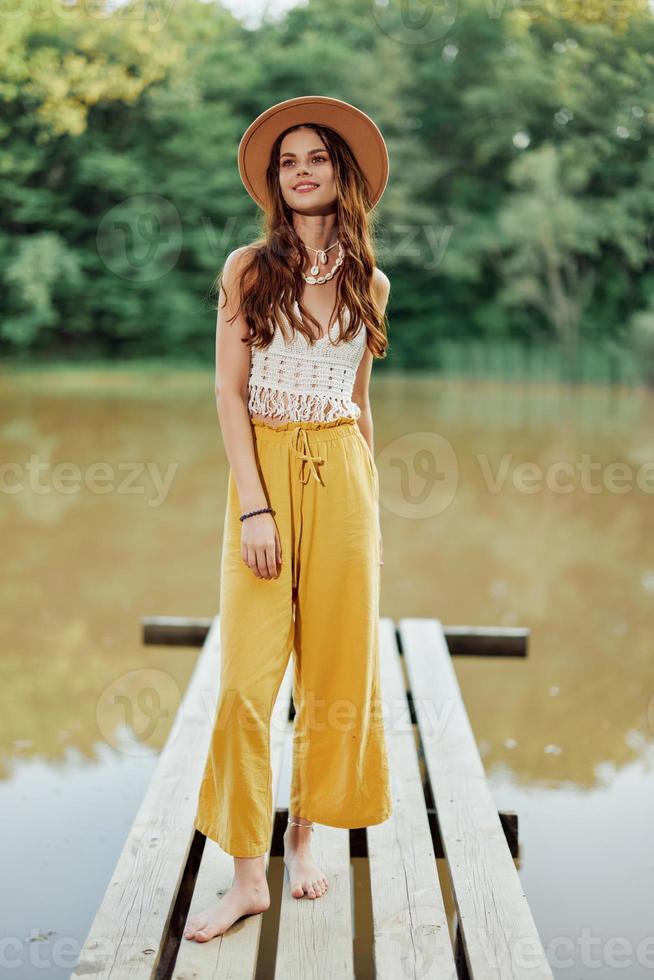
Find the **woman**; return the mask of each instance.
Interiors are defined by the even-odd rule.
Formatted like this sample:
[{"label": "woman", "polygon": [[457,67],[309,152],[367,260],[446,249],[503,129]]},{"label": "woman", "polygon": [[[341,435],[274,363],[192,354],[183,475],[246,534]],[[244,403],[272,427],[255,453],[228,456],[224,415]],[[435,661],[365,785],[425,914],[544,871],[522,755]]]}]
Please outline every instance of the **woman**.
[{"label": "woman", "polygon": [[218,903],[188,920],[185,937],[203,942],[226,931],[240,916],[262,912],[270,906],[264,859],[271,839],[273,808],[269,740],[272,709],[291,654],[295,650],[293,696],[295,710],[290,815],[284,837],[284,859],[294,897],[320,898],[328,888],[328,876],[313,860],[310,843],[313,821],[347,829],[386,821],[392,810],[379,685],[378,613],[381,552],[378,473],[374,461],[368,388],[373,356],[386,356],[385,312],[390,284],[375,266],[367,216],[386,189],[389,160],[382,135],[369,117],[346,102],[321,96],[286,100],[262,113],[248,128],[239,145],[239,171],[245,187],[265,213],[265,234],[257,242],[229,254],[221,274],[216,344],[216,397],[221,429],[230,465],[221,569],[220,619],[221,671],[218,705],[198,801],[195,827],[235,858],[234,882]]}]

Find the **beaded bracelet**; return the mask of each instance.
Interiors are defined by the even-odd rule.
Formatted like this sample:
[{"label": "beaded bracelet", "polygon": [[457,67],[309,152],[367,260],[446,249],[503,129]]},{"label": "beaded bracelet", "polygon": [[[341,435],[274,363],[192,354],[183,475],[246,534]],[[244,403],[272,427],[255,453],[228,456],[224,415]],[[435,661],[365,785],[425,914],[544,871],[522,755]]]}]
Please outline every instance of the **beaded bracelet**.
[{"label": "beaded bracelet", "polygon": [[239,519],[241,522],[245,519],[249,517],[262,513],[272,513],[272,507],[266,507],[256,510],[240,515]]}]

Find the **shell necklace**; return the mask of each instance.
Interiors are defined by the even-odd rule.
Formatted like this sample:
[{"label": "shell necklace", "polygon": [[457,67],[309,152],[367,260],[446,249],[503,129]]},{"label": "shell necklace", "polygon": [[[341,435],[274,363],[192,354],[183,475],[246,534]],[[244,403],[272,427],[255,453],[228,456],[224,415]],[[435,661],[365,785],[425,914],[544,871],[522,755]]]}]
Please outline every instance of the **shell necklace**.
[{"label": "shell necklace", "polygon": [[[310,275],[306,275],[302,270],[301,274],[303,279],[308,285],[322,284],[330,280],[334,275],[338,268],[342,265],[344,258],[344,250],[339,240],[338,240],[326,249],[316,249],[302,242],[303,246],[314,252],[316,257],[313,265],[311,266]],[[330,271],[324,275],[320,275],[320,264],[327,264],[327,252],[338,245],[339,253],[334,265]]]}]

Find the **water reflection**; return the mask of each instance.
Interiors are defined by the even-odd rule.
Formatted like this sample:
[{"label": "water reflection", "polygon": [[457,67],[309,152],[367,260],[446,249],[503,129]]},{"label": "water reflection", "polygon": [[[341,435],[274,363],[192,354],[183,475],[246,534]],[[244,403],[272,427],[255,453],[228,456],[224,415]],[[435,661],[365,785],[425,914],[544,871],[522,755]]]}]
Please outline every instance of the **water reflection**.
[{"label": "water reflection", "polygon": [[[372,388],[376,460],[380,476],[383,540],[382,615],[439,617],[445,624],[528,626],[532,631],[527,661],[465,658],[454,661],[485,765],[491,774],[498,806],[519,811],[523,849],[520,870],[543,940],[595,925],[604,937],[621,934],[636,942],[644,933],[643,898],[652,892],[652,864],[644,822],[633,817],[651,810],[651,748],[654,737],[653,611],[654,591],[654,395],[644,389],[386,376],[379,371]],[[2,675],[4,709],[0,717],[0,760],[7,830],[2,847],[6,867],[20,855],[9,929],[22,940],[34,928],[43,937],[52,929],[83,940],[195,662],[193,650],[141,647],[139,617],[146,614],[211,616],[218,608],[221,529],[225,503],[227,464],[213,404],[212,373],[77,371],[17,374],[0,379],[5,413],[0,427],[5,465],[2,501],[4,560]],[[556,969],[557,977],[579,975],[578,960]],[[59,874],[49,875],[49,861],[56,852]],[[62,908],[60,886],[65,876],[69,894]],[[593,976],[615,976],[606,962]]]}]

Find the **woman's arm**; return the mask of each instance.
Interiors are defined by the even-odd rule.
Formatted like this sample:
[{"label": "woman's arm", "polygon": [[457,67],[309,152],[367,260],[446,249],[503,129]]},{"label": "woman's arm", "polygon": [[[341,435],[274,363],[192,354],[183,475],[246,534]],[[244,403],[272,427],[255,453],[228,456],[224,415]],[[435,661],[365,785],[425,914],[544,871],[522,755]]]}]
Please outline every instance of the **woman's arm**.
[{"label": "woman's arm", "polygon": [[[353,401],[359,406],[361,413],[356,422],[370,449],[371,454],[374,460],[374,441],[373,426],[369,395],[369,384],[373,361],[373,356],[370,350],[366,347],[356,375],[353,391]],[[381,313],[385,312],[390,291],[390,282],[384,273],[376,268],[373,280],[373,291],[376,301]],[[383,548],[381,532],[381,524],[378,513],[379,527],[379,541],[380,565],[384,565],[383,556]]]},{"label": "woman's arm", "polygon": [[[357,423],[370,448],[371,453],[374,458],[374,439],[372,419],[369,396],[369,385],[373,362],[373,356],[370,350],[366,347],[356,375],[353,391],[353,400],[361,410]],[[381,313],[385,312],[390,291],[390,282],[387,277],[380,269],[376,268],[372,286],[375,299]]]},{"label": "woman's arm", "polygon": [[[248,245],[231,252],[225,263],[219,297],[216,334],[215,395],[218,416],[227,456],[237,489],[241,513],[269,506],[258,470],[248,408],[248,378],[250,366],[250,348],[240,339],[248,336],[248,326],[242,313],[229,322],[238,308],[240,275],[248,255]],[[245,562],[259,579],[277,577],[281,560],[281,546],[275,522],[270,513],[248,517],[242,523],[242,555]]]}]

